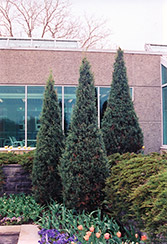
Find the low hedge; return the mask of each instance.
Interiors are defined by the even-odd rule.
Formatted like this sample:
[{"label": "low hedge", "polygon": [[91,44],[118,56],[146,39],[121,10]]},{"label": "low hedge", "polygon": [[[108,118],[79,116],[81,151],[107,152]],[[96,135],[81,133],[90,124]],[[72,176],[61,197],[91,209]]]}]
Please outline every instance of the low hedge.
[{"label": "low hedge", "polygon": [[19,154],[17,154],[13,152],[4,153],[0,153],[0,166],[11,164],[19,164],[23,166],[23,168],[30,173],[32,172],[32,167],[34,156],[34,150],[31,151],[27,153]]},{"label": "low hedge", "polygon": [[116,154],[109,157],[109,162],[111,167],[110,176],[107,178],[106,183],[105,191],[106,195],[106,204],[111,216],[115,218],[119,222],[121,221],[125,225],[130,223],[134,225],[139,228],[144,227],[142,231],[147,231],[151,238],[155,238],[157,235],[161,236],[166,237],[167,229],[167,176],[167,155],[161,155],[157,153],[149,154],[151,155],[133,154],[128,153],[123,155]]}]

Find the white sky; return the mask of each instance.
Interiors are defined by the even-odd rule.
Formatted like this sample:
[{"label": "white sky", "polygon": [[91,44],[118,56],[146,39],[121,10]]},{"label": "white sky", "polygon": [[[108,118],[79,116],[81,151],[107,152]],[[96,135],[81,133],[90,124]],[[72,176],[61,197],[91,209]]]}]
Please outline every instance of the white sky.
[{"label": "white sky", "polygon": [[120,46],[122,49],[135,50],[144,50],[145,43],[160,44],[167,44],[167,0],[69,0],[72,4],[74,13],[79,16],[85,13],[98,17],[102,17],[107,18],[112,31],[111,42],[111,48]]}]

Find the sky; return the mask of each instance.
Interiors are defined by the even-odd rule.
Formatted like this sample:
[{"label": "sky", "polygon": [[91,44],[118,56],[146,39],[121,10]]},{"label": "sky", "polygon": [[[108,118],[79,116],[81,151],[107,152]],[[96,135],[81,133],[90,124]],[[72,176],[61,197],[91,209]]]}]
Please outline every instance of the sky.
[{"label": "sky", "polygon": [[167,0],[70,0],[74,14],[80,16],[84,14],[92,15],[98,18],[104,18],[108,20],[107,23],[112,30],[111,41],[111,48],[115,48],[120,47],[125,50],[144,50],[145,43],[158,44],[167,44]]}]

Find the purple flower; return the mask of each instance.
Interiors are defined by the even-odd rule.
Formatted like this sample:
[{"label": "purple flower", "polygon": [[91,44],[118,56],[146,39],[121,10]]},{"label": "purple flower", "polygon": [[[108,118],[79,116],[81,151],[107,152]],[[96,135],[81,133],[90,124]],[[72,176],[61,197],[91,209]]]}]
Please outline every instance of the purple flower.
[{"label": "purple flower", "polygon": [[70,241],[73,241],[78,244],[81,244],[75,236],[70,237],[68,234],[69,233],[61,233],[57,230],[56,229],[52,229],[46,230],[48,229],[43,229],[39,231],[39,235],[41,236],[41,240],[38,242],[41,244],[67,244],[72,242]]}]

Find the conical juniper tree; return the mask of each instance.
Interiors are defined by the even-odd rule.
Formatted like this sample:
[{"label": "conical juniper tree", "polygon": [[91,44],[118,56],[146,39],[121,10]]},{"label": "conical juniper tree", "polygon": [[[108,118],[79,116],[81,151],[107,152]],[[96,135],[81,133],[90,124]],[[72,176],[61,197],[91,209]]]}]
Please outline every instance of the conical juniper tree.
[{"label": "conical juniper tree", "polygon": [[44,204],[50,201],[51,198],[60,201],[61,199],[61,189],[62,191],[60,177],[58,173],[58,168],[59,160],[63,150],[64,146],[64,136],[62,131],[61,116],[60,110],[58,102],[57,93],[54,87],[54,81],[51,73],[47,82],[44,94],[43,106],[42,110],[41,119],[40,117],[41,126],[37,136],[37,142],[35,154],[34,158],[32,174],[33,192],[36,200],[41,203]]},{"label": "conical juniper tree", "polygon": [[63,189],[63,199],[65,204],[68,208],[72,208],[78,211],[86,210],[87,211],[91,211],[100,206],[103,199],[104,194],[102,190],[104,186],[106,178],[108,174],[107,161],[106,154],[101,132],[98,128],[97,123],[97,117],[95,99],[94,77],[90,69],[90,65],[86,58],[83,58],[80,71],[79,85],[76,92],[76,103],[73,111],[69,133],[66,142],[65,150],[62,156],[61,163],[59,169],[62,181]]},{"label": "conical juniper tree", "polygon": [[126,69],[123,56],[123,52],[119,47],[117,54],[114,65],[113,77],[111,87],[110,94],[108,100],[107,108],[104,115],[102,122],[102,128],[103,138],[106,149],[108,155],[116,153],[136,152],[142,148],[143,144],[143,134],[139,124],[137,116],[135,112],[132,100],[130,96],[128,81],[127,76]]}]

